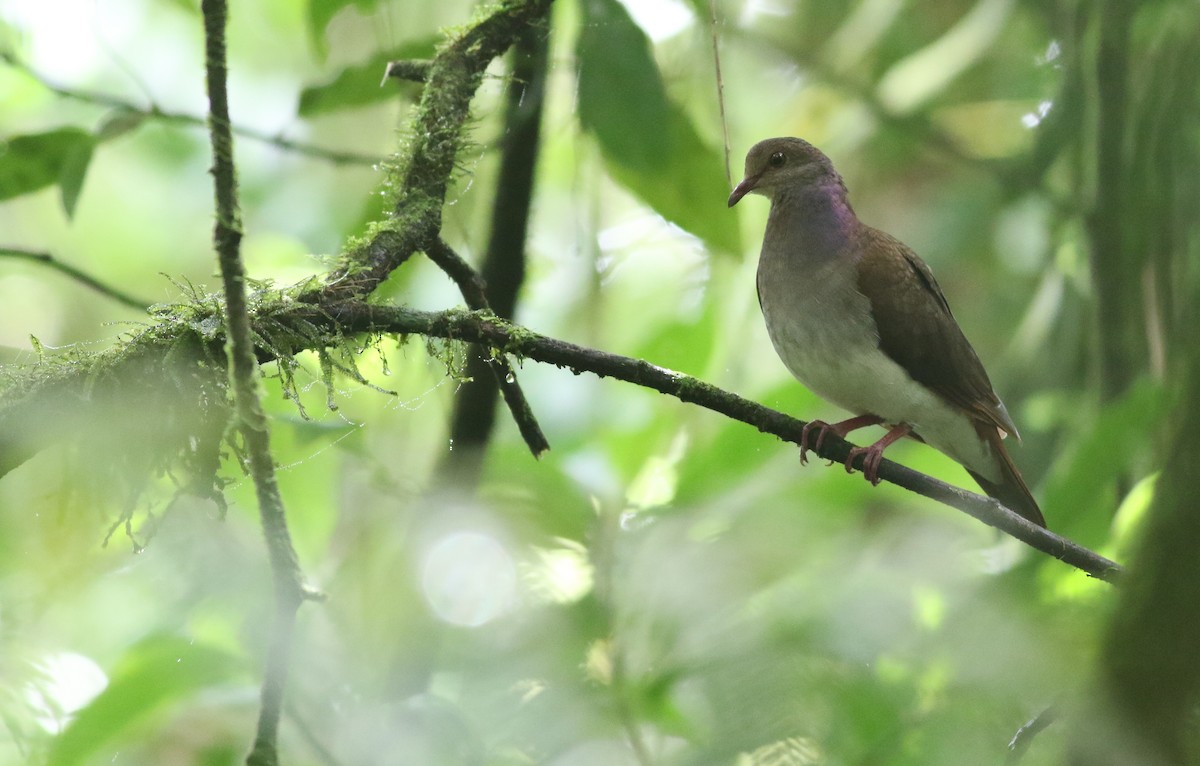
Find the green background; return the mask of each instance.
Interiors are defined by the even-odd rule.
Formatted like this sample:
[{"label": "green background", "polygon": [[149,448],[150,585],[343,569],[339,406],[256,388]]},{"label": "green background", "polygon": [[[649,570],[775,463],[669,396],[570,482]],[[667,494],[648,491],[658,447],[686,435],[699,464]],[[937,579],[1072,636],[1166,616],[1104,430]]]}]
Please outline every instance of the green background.
[{"label": "green background", "polygon": [[[553,449],[535,462],[502,408],[477,488],[446,479],[449,416],[464,348],[387,338],[364,344],[356,365],[380,391],[339,374],[328,391],[315,356],[293,371],[307,418],[283,394],[273,365],[264,384],[282,493],[304,573],[329,599],[301,609],[281,743],[291,764],[999,764],[1016,729],[1048,705],[1079,700],[1098,671],[1116,591],[941,505],[813,461],[802,469],[793,446],[637,386],[524,362],[518,375]],[[773,135],[800,135],[824,149],[844,175],[859,217],[910,244],[930,265],[1025,438],[1012,451],[1054,530],[1119,561],[1129,560],[1178,418],[1172,416],[1196,340],[1185,310],[1197,280],[1197,8],[1194,3],[938,2],[716,3],[733,179],[750,144]],[[229,512],[177,491],[178,477],[125,474],[111,458],[135,447],[101,432],[45,450],[0,480],[0,763],[237,763],[252,739],[270,606],[270,580],[250,481],[227,461]],[[768,205],[757,197],[726,210],[727,179],[708,3],[629,3],[563,0],[552,8],[550,72],[518,322],[542,333],[682,371],[803,419],[843,417],[792,381],[770,347],[754,298],[753,272]],[[2,0],[0,40],[12,60],[0,67],[0,247],[43,251],[149,304],[216,289],[200,14],[189,0],[102,3],[54,17]],[[385,159],[401,145],[420,87],[379,82],[385,60],[433,55],[442,28],[468,23],[468,2],[266,0],[230,9],[231,115],[241,128],[355,155],[342,161],[235,135],[249,275],[279,286],[322,273],[348,239],[381,215]],[[7,379],[55,358],[104,350],[149,319],[37,263],[0,257],[0,335]],[[445,211],[443,236],[472,262],[485,248],[503,131],[504,64],[486,76]],[[419,256],[385,283],[380,297],[431,311],[461,304],[455,285]],[[974,490],[963,469],[925,446],[905,442],[890,458]],[[1041,732],[1022,764],[1064,763],[1071,722]],[[114,103],[202,118],[198,123],[131,114]],[[104,689],[72,717],[72,694]]]}]

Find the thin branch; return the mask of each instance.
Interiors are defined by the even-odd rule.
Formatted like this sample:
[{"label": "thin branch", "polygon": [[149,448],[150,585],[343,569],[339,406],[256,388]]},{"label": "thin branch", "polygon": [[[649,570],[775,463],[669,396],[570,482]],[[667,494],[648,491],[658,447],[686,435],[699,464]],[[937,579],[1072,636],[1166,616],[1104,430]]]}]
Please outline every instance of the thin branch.
[{"label": "thin branch", "polygon": [[1006,760],[1006,766],[1016,766],[1032,743],[1034,737],[1053,723],[1058,717],[1058,710],[1054,705],[1045,708],[1023,725],[1014,735],[1008,745],[1009,753]]},{"label": "thin branch", "polygon": [[257,385],[258,366],[246,298],[244,265],[240,254],[241,226],[228,104],[225,32],[228,20],[225,0],[203,0],[206,77],[209,97],[216,217],[214,240],[224,287],[230,376],[239,427],[245,443],[250,473],[254,484],[274,581],[275,613],[261,692],[262,702],[255,740],[246,763],[255,766],[273,766],[278,763],[277,737],[287,678],[296,613],[306,595],[287,524],[285,510],[276,480],[268,424],[259,399]]},{"label": "thin branch", "polygon": [[[207,123],[206,117],[165,110],[152,102],[147,108],[108,93],[68,87],[53,82],[9,53],[0,51],[0,59],[13,68],[24,73],[45,88],[58,96],[98,106],[116,109],[144,119],[153,119],[161,122],[200,127],[205,127]],[[241,137],[274,146],[283,150],[327,161],[337,165],[353,165],[376,166],[382,161],[382,157],[329,149],[247,127],[234,125],[231,129],[233,133]]]},{"label": "thin branch", "polygon": [[654,762],[641,732],[631,698],[636,692],[629,683],[628,662],[625,633],[616,600],[614,581],[616,566],[616,542],[621,533],[621,509],[603,504],[599,509],[597,524],[589,548],[595,572],[594,589],[602,629],[608,637],[604,650],[608,655],[610,670],[606,685],[610,692],[612,708],[629,744],[638,766],[652,766]]},{"label": "thin branch", "polygon": [[609,649],[611,656],[612,667],[611,684],[617,718],[625,732],[626,738],[638,766],[654,766],[655,761],[648,748],[630,698],[635,692],[628,678],[628,658],[618,635],[610,641]]},{"label": "thin branch", "polygon": [[728,186],[733,187],[733,179],[731,173],[731,145],[724,93],[724,79],[722,73],[719,45],[718,20],[718,12],[715,0],[709,0],[709,7],[710,17],[709,21],[717,98],[724,146],[724,166]]},{"label": "thin branch", "polygon": [[[540,457],[550,447],[522,390],[517,381],[515,373],[504,354],[495,356],[488,365],[524,440],[535,458]],[[483,281],[471,266],[446,243],[439,238],[427,251],[427,255],[457,283],[469,309],[480,311],[492,311],[484,290]]]},{"label": "thin branch", "polygon": [[491,310],[485,291],[485,285],[481,277],[468,262],[464,259],[443,240],[438,237],[425,252],[433,262],[456,283],[465,302],[473,310]]},{"label": "thin branch", "polygon": [[[412,333],[485,344],[502,352],[570,369],[577,374],[584,371],[633,383],[712,410],[798,445],[805,423],[684,374],[662,368],[645,361],[575,345],[518,327],[489,314],[452,311],[439,313],[421,312],[408,309],[348,302],[319,309],[297,306],[290,320],[326,327],[332,319],[342,332]],[[1040,551],[1105,582],[1115,583],[1121,575],[1122,566],[1053,532],[1029,522],[991,498],[972,493],[886,459],[880,465],[879,478],[959,510],[1015,538]],[[842,464],[853,445],[830,434],[817,454],[823,458]],[[273,321],[288,321],[283,315],[275,315]]]},{"label": "thin branch", "polygon": [[412,82],[423,83],[427,81],[432,62],[424,59],[407,59],[389,62],[385,70],[384,81],[391,78]]},{"label": "thin branch", "polygon": [[[313,305],[291,301],[257,313],[257,320],[272,329],[259,332],[291,343],[288,352],[323,348],[331,338],[357,333],[418,334],[487,345],[499,352],[567,368],[576,373],[585,371],[647,387],[722,414],[798,445],[805,423],[686,375],[639,360],[567,343],[511,324],[489,314],[452,311],[433,313],[352,301]],[[88,430],[87,391],[98,374],[112,387],[131,388],[121,380],[144,380],[148,364],[192,341],[209,345],[208,359],[217,360],[210,349],[219,349],[224,338],[211,336],[209,320],[194,314],[182,319],[168,318],[134,336],[119,352],[99,356],[94,364],[71,364],[42,375],[15,381],[0,409],[0,436],[40,436],[34,448],[11,451],[6,438],[0,438],[0,476],[48,442]],[[992,499],[960,489],[885,459],[878,470],[880,478],[973,516],[1036,549],[1105,582],[1116,583],[1122,574],[1120,565],[1050,531],[1032,524]],[[842,463],[853,445],[830,434],[818,452],[820,457]],[[277,358],[279,347],[258,349],[259,364]],[[48,415],[68,415],[62,426],[47,430]],[[64,408],[63,402],[78,402],[81,406]]]},{"label": "thin branch", "polygon": [[[518,34],[511,55],[512,62],[505,106],[503,138],[500,143],[500,159],[491,211],[488,242],[480,268],[480,275],[490,309],[502,318],[513,319],[526,272],[526,248],[537,164],[541,146],[540,136],[549,66],[549,24],[531,24]],[[455,467],[457,479],[475,481],[482,466],[483,448],[491,437],[497,406],[497,384],[511,410],[516,411],[510,391],[506,390],[507,375],[488,375],[486,368],[498,373],[492,362],[494,355],[490,350],[473,344],[468,356],[467,369],[471,379],[456,392],[451,421],[451,437],[465,448],[446,453],[442,465]]]},{"label": "thin branch", "polygon": [[89,288],[116,301],[134,309],[145,310],[150,304],[131,295],[116,287],[106,284],[75,267],[54,257],[51,253],[47,252],[0,246],[0,257],[7,257],[35,262],[46,266],[63,274]]}]

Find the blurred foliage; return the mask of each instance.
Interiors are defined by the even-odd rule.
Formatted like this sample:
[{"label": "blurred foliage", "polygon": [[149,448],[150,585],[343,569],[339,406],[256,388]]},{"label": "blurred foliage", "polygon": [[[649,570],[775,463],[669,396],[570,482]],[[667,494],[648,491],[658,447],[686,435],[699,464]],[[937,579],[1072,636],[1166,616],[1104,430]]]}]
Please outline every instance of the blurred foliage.
[{"label": "blurred foliage", "polygon": [[[276,364],[265,369],[280,482],[304,572],[329,598],[301,610],[282,743],[287,764],[952,764],[1000,762],[1013,732],[1046,705],[1073,697],[1093,671],[1115,599],[1111,589],[919,497],[815,464],[801,470],[793,450],[742,426],[631,386],[526,364],[520,379],[554,449],[533,462],[509,422],[496,433],[477,489],[439,482],[460,349],[384,339],[362,345],[355,363],[371,387],[301,355],[286,397]],[[1175,376],[1200,346],[1185,306],[1200,280],[1198,116],[1200,41],[1194,3],[1171,0],[1142,4],[965,0],[937,3],[718,0],[719,36],[735,177],[743,150],[767,135],[800,135],[823,147],[844,174],[859,216],[910,243],[930,264],[1026,438],[1014,453],[1055,529],[1110,555],[1130,555],[1152,497],[1179,390]],[[147,450],[141,439],[103,433],[43,450],[0,482],[0,763],[240,763],[252,737],[271,588],[250,484],[226,454],[227,510],[179,491],[189,476],[112,471],[115,457]],[[553,7],[550,84],[519,321],[542,332],[679,369],[806,419],[838,415],[791,380],[770,347],[754,302],[753,271],[766,205],[726,210],[708,2],[563,0]],[[182,285],[214,289],[207,140],[201,127],[137,114],[107,101],[56,97],[46,82],[136,106],[204,116],[201,38],[195,2],[130,0],[56,14],[50,4],[0,0],[0,47],[29,69],[0,65],[0,246],[45,251],[151,303],[179,299]],[[415,85],[378,82],[389,56],[429,56],[441,30],[470,20],[471,2],[269,0],[234,6],[230,32],[231,110],[240,127],[299,141],[299,150],[238,135],[248,273],[281,285],[309,278],[380,210],[382,171],[367,164],[331,164],[307,145],[385,159],[402,139]],[[0,259],[0,333],[7,381],[68,354],[107,349],[145,316],[32,262]],[[444,236],[471,259],[484,248],[495,186],[505,69],[495,65],[475,101],[476,122],[445,212]],[[413,259],[380,294],[425,309],[458,305],[458,291],[424,259]],[[950,460],[914,442],[888,453],[916,469],[971,486]],[[1054,725],[1035,739],[1022,764],[1062,763],[1068,734]],[[152,431],[169,413],[147,396],[119,416]],[[1115,28],[1123,55],[1107,59]],[[1118,323],[1120,347],[1101,331]],[[1105,246],[1119,269],[1096,261]]]},{"label": "blurred foliage", "polygon": [[96,141],[88,132],[74,128],[60,128],[44,133],[9,137],[5,143],[5,151],[0,157],[0,200],[6,200],[35,192],[52,185],[58,185],[61,194],[62,208],[69,218],[73,213]]}]

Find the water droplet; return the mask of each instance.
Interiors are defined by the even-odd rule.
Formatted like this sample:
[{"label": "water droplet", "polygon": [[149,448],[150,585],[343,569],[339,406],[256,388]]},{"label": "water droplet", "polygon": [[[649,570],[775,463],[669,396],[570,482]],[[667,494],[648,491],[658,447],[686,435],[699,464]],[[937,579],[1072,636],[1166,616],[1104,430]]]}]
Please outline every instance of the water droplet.
[{"label": "water droplet", "polygon": [[505,381],[510,384],[512,384],[516,382],[515,374],[510,371],[505,377]]}]

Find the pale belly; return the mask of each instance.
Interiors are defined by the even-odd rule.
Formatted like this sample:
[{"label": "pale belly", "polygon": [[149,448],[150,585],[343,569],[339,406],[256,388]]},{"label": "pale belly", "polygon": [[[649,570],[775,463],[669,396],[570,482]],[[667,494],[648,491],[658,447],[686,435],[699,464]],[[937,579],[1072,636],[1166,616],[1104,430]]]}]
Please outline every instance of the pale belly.
[{"label": "pale belly", "polygon": [[868,300],[851,287],[826,281],[820,294],[759,277],[760,300],[768,332],[778,354],[791,373],[816,395],[849,411],[851,415],[874,414],[890,424],[907,423],[926,443],[993,481],[1000,481],[1002,475],[988,445],[980,439],[970,418],[919,383],[878,348],[877,331],[870,317]]}]

